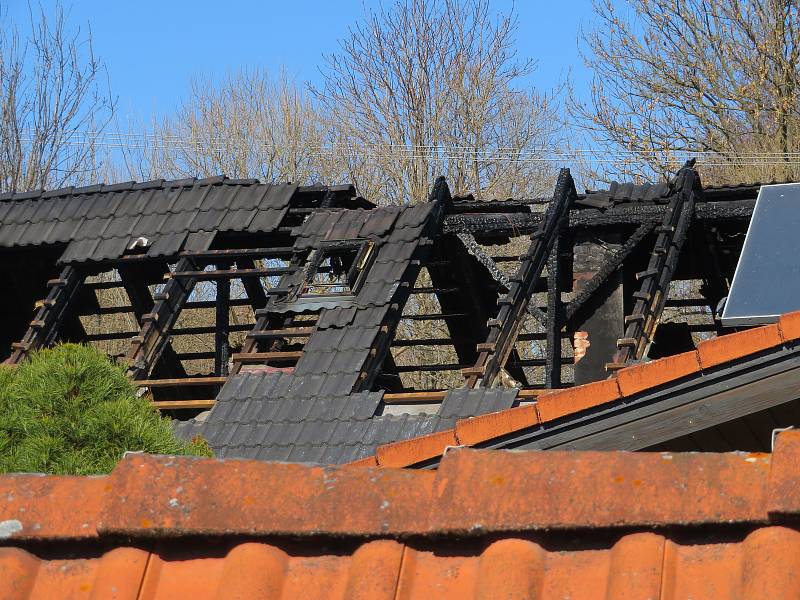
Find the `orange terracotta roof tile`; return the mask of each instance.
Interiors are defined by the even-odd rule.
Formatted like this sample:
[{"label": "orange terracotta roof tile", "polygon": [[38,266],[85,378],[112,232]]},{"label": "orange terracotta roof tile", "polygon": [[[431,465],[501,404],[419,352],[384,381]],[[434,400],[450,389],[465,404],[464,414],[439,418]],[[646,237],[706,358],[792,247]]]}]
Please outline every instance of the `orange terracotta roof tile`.
[{"label": "orange terracotta roof tile", "polygon": [[442,455],[447,447],[460,445],[455,436],[455,431],[451,429],[418,437],[402,442],[398,442],[381,446],[377,449],[376,456],[378,465],[386,467],[404,467],[416,464]]},{"label": "orange terracotta roof tile", "polygon": [[431,530],[465,533],[476,530],[497,531],[590,527],[611,527],[620,525],[691,524],[714,523],[722,513],[732,522],[766,520],[765,492],[768,484],[770,460],[768,456],[753,457],[746,454],[708,454],[698,461],[693,454],[668,453],[590,452],[490,452],[470,449],[449,453],[441,462],[437,479],[439,507],[431,515]]},{"label": "orange terracotta roof tile", "polygon": [[516,431],[539,424],[540,420],[535,405],[526,405],[502,411],[482,415],[457,421],[455,429],[455,434],[459,443],[463,445],[472,445]]},{"label": "orange terracotta roof tile", "polygon": [[619,371],[616,376],[622,396],[631,396],[656,387],[696,373],[700,371],[700,364],[697,353],[695,350],[628,367]]},{"label": "orange terracotta roof tile", "polygon": [[[425,502],[430,496],[433,473],[383,469],[335,469],[284,463],[268,463],[248,460],[180,459],[172,457],[134,454],[122,461],[113,473],[113,493],[108,496],[101,512],[99,527],[105,531],[125,534],[135,531],[144,536],[158,537],[166,530],[180,530],[193,535],[224,533],[252,535],[313,533],[322,530],[353,535],[376,535],[399,527],[404,529],[417,523],[417,504]],[[142,480],[149,481],[151,487],[146,495],[141,494]]]},{"label": "orange terracotta roof tile", "polygon": [[603,404],[617,400],[621,398],[621,393],[616,379],[609,379],[566,389],[549,392],[538,397],[536,406],[542,422],[547,422]]},{"label": "orange terracotta roof tile", "polygon": [[346,464],[346,466],[353,467],[373,467],[379,465],[377,455],[371,455],[366,457]]},{"label": "orange terracotta roof tile", "polygon": [[790,514],[800,514],[800,474],[796,460],[800,460],[800,432],[789,431],[778,435],[776,439],[772,462],[770,488],[769,511],[773,513]]},{"label": "orange terracotta roof tile", "polygon": [[700,343],[697,350],[702,368],[707,369],[764,350],[781,345],[783,341],[778,325],[774,324],[754,328],[706,340]]},{"label": "orange terracotta roof tile", "polygon": [[[2,530],[30,539],[75,538],[90,538],[97,536],[97,522],[101,507],[101,501],[110,488],[110,477],[47,476],[22,474],[0,476],[0,540],[3,536]],[[81,499],[81,510],[77,511],[73,501],[77,498]]]},{"label": "orange terracotta roof tile", "polygon": [[[791,526],[800,511],[800,431],[779,434],[774,455],[599,452],[522,452],[458,449],[447,453],[436,471],[308,466],[129,454],[108,478],[36,477],[53,496],[31,494],[30,476],[0,476],[4,496],[20,491],[13,515],[35,515],[33,523],[57,517],[46,541],[30,530],[5,529],[7,512],[0,521],[0,598],[175,598],[394,599],[532,597],[544,600],[654,598],[782,598],[800,595],[800,533]],[[96,516],[98,505],[103,518],[96,522],[95,539],[84,537],[82,524]],[[68,522],[57,515],[74,514]]]},{"label": "orange terracotta roof tile", "polygon": [[[138,598],[145,600],[236,598],[426,600],[433,598],[473,599],[516,598],[602,600],[621,600],[647,598],[714,600],[725,598],[775,599],[796,597],[800,590],[798,548],[800,533],[787,527],[767,526],[733,539],[690,541],[660,531],[629,533],[609,543],[594,543],[582,534],[583,545],[541,544],[517,536],[479,544],[465,542],[444,552],[433,543],[406,544],[383,540],[360,542],[353,551],[304,553],[290,544],[259,542],[242,543],[207,556],[187,549],[179,557],[143,552],[150,559],[142,578],[137,565],[129,565],[117,549],[95,556],[41,559],[21,548],[0,549],[0,573],[12,573],[12,578],[4,579],[5,597],[42,599],[63,598]],[[110,590],[102,575],[112,570],[122,573],[130,566],[129,581],[139,579],[140,588],[131,591],[126,580],[118,590]],[[401,560],[381,560],[388,544],[396,544]]]},{"label": "orange terracotta roof tile", "polygon": [[800,311],[796,311],[779,316],[778,324],[783,340],[789,342],[800,339]]}]

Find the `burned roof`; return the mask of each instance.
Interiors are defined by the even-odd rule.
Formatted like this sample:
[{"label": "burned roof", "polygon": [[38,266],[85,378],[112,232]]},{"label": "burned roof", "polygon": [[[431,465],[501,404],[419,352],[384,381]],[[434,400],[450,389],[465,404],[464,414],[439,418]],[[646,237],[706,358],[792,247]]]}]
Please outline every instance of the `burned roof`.
[{"label": "burned roof", "polygon": [[175,255],[180,249],[203,250],[208,248],[215,233],[219,231],[272,231],[277,228],[296,190],[296,185],[260,185],[257,180],[239,180],[217,177],[207,179],[161,180],[139,183],[132,182],[16,194],[11,193],[0,195],[0,246],[34,246],[44,244],[68,244],[60,259],[64,263],[117,259],[123,256],[135,240],[144,237],[146,253],[152,257]]},{"label": "burned roof", "polygon": [[431,434],[454,427],[457,420],[511,408],[517,396],[517,389],[450,390],[440,404],[425,412],[392,414],[383,401],[384,392],[362,392],[355,394],[334,394],[319,380],[319,376],[288,373],[244,373],[231,376],[220,394],[212,411],[203,422],[190,421],[176,424],[177,433],[188,440],[199,434],[209,441],[216,456],[333,464],[351,462],[371,456],[384,444]]},{"label": "burned roof", "polygon": [[[18,363],[35,350],[64,340],[93,344],[126,365],[132,380],[157,408],[174,418],[179,436],[205,436],[218,456],[327,463],[430,465],[451,445],[551,448],[593,442],[604,448],[629,447],[625,432],[635,431],[639,449],[666,442],[701,449],[761,449],[772,425],[795,419],[762,412],[792,406],[794,395],[743,408],[778,370],[794,370],[793,338],[784,335],[761,354],[738,354],[710,372],[707,364],[633,392],[623,384],[635,373],[673,373],[664,365],[685,364],[715,341],[741,339],[721,329],[713,310],[725,295],[758,190],[753,184],[704,189],[694,164],[686,164],[669,182],[612,184],[608,189],[578,194],[567,168],[560,172],[551,197],[489,201],[452,195],[441,177],[425,202],[388,207],[356,197],[353,186],[303,186],[221,178],[124,184],[7,195],[0,202],[0,276],[14,284],[0,302],[7,327],[0,328],[0,346],[8,363]],[[666,428],[652,423],[657,406],[665,406],[666,391],[687,403],[702,394],[715,416],[692,422],[672,420]],[[742,394],[721,394],[726,382],[741,381]],[[721,431],[733,422],[738,429],[732,437]],[[658,430],[664,439],[641,434]]]},{"label": "burned roof", "polygon": [[0,569],[5,587],[18,597],[45,598],[78,596],[148,598],[194,597],[359,598],[501,597],[572,598],[781,598],[798,592],[795,545],[800,537],[795,524],[800,505],[797,487],[800,439],[795,432],[780,433],[773,454],[729,453],[523,452],[453,449],[435,472],[388,469],[362,469],[128,454],[110,475],[97,477],[0,475],[2,539],[0,543]]}]

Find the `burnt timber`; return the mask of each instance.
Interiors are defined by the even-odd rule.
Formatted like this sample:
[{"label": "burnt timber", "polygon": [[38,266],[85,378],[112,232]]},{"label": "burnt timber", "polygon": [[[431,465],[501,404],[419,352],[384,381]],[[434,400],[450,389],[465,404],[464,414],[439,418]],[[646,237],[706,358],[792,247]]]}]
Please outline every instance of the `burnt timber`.
[{"label": "burnt timber", "polygon": [[[689,163],[668,182],[653,184],[614,184],[607,190],[578,193],[567,169],[560,172],[552,198],[496,200],[452,196],[444,178],[436,181],[427,200],[401,207],[383,207],[378,199],[360,199],[352,186],[302,186],[216,178],[117,184],[3,195],[0,202],[0,271],[14,286],[0,300],[5,322],[0,333],[1,359],[21,364],[32,351],[65,341],[90,343],[128,366],[130,376],[153,402],[176,420],[181,435],[205,434],[219,455],[340,463],[361,457],[382,443],[441,431],[457,419],[520,405],[546,390],[605,379],[621,366],[688,350],[701,339],[723,333],[713,311],[727,291],[760,186],[755,184],[703,189],[700,170]],[[688,430],[673,423],[668,432],[636,445],[637,450],[691,435],[698,440],[710,427]],[[742,418],[735,410],[718,421]],[[608,433],[609,444],[623,444]]]}]

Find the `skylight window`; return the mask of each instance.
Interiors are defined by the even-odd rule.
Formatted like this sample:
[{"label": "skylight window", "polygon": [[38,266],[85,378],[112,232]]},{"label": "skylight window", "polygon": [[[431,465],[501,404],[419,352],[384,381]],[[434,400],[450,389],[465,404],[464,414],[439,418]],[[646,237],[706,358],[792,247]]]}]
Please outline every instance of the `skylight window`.
[{"label": "skylight window", "polygon": [[312,255],[303,295],[355,295],[362,282],[372,258],[374,246],[372,242],[364,240],[343,241],[327,242]]}]

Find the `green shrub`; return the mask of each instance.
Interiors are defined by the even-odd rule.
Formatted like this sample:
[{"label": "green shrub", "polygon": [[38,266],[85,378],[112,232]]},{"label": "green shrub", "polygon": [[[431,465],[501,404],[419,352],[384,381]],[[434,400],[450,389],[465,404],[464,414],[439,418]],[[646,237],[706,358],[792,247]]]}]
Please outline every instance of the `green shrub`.
[{"label": "green shrub", "polygon": [[146,398],[138,398],[122,367],[112,363],[102,353],[88,346],[66,344],[33,353],[29,360],[14,368],[0,366],[0,472],[36,472],[66,474],[97,474],[110,472],[126,451],[143,451],[151,453],[210,456],[210,450],[204,440],[185,443],[174,436],[169,420],[161,417]]}]

